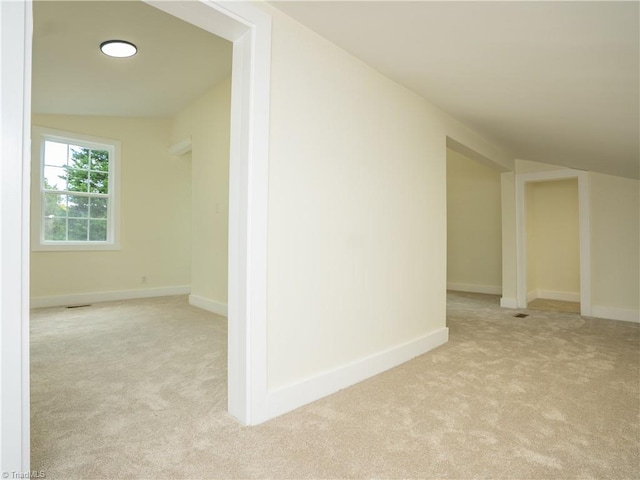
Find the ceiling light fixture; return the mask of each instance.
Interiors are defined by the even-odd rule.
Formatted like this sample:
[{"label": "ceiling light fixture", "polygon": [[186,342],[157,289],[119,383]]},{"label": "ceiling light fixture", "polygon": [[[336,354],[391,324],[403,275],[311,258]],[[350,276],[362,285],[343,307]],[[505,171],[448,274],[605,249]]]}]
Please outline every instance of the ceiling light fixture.
[{"label": "ceiling light fixture", "polygon": [[121,40],[109,40],[100,44],[100,50],[106,55],[113,57],[119,58],[123,58],[130,57],[136,54],[137,48],[134,44],[127,41]]}]

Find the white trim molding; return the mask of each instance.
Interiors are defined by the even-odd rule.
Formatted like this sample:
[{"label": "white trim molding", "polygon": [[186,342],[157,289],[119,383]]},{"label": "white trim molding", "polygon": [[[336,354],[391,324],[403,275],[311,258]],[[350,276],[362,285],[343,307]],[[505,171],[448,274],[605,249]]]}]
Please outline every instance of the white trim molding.
[{"label": "white trim molding", "polygon": [[486,294],[501,295],[502,293],[502,287],[500,286],[483,285],[471,284],[447,283],[447,290],[465,292]]},{"label": "white trim molding", "polygon": [[189,137],[185,139],[170,146],[168,150],[171,155],[178,157],[183,155],[189,152],[191,152],[192,148],[192,139],[189,135]]},{"label": "white trim molding", "polygon": [[228,314],[228,304],[211,300],[197,295],[191,294],[189,297],[189,304],[193,306],[213,313],[226,318]]},{"label": "white trim molding", "polygon": [[590,316],[598,318],[631,322],[640,323],[640,311],[636,310],[618,308],[614,307],[598,306],[594,305]]},{"label": "white trim molding", "polygon": [[518,303],[516,298],[504,297],[503,296],[500,300],[500,306],[503,308],[517,309],[518,307]]},{"label": "white trim molding", "polygon": [[83,304],[136,299],[178,295],[186,295],[190,293],[190,286],[173,286],[169,287],[115,291],[91,292],[85,293],[54,296],[31,297],[31,308],[41,308],[63,306],[69,306]]},{"label": "white trim molding", "polygon": [[527,302],[530,302],[536,299],[543,299],[564,301],[573,302],[580,302],[580,292],[565,292],[559,291],[539,290],[535,290],[528,292],[527,297]]},{"label": "white trim molding", "polygon": [[[32,218],[38,220],[32,222],[31,237],[31,250],[36,251],[86,251],[119,250],[120,226],[121,211],[120,207],[121,187],[121,176],[120,172],[121,158],[121,142],[115,139],[100,137],[34,125],[31,126],[32,157],[32,178],[31,182]],[[109,194],[103,198],[108,198],[107,231],[107,240],[102,242],[88,241],[75,242],[71,241],[46,241],[44,237],[42,213],[44,189],[44,142],[48,140],[94,149],[99,148],[108,151],[110,156],[109,163]],[[89,198],[95,196],[89,192]]]},{"label": "white trim molding", "polygon": [[29,307],[30,172],[30,147],[31,99],[32,1],[10,2],[0,0],[0,285],[0,472],[28,472],[30,463]]},{"label": "white trim molding", "polygon": [[528,292],[526,283],[527,273],[526,219],[525,188],[527,183],[540,182],[574,178],[578,179],[579,211],[580,273],[580,294],[581,314],[585,316],[591,316],[591,262],[590,243],[591,239],[590,230],[590,193],[588,172],[570,169],[556,170],[515,175],[516,191],[516,242],[517,264],[517,308],[526,308],[528,302],[527,297]]},{"label": "white trim molding", "polygon": [[270,417],[274,417],[282,414],[341,390],[395,367],[442,345],[448,341],[448,327],[443,327],[421,337],[336,368],[318,374],[293,384],[274,389],[269,392],[268,411]]},{"label": "white trim molding", "polygon": [[254,425],[267,420],[267,333],[266,329],[267,289],[267,234],[271,43],[271,16],[256,5],[246,2],[205,1],[169,2],[161,0],[144,0],[149,4],[200,28],[233,42],[229,179],[229,212],[228,313],[229,317],[228,340],[228,412],[244,424]]}]

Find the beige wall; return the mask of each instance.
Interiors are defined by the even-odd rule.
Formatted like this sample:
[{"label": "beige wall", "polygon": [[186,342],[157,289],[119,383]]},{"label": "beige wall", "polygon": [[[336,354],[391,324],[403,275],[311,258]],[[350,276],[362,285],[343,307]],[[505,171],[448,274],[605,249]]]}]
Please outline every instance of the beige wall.
[{"label": "beige wall", "polygon": [[[591,247],[591,293],[592,315],[598,317],[640,322],[639,227],[640,208],[638,180],[606,175],[591,172],[588,174],[590,197],[587,202],[591,219],[589,240]],[[517,269],[516,243],[515,192],[515,174],[502,174],[503,246],[503,305],[514,307],[517,289],[516,273]],[[557,170],[561,167],[533,162],[525,162],[518,160],[516,164],[516,173],[527,173]]]},{"label": "beige wall", "polygon": [[630,179],[595,173],[590,173],[591,194],[592,250],[592,289],[593,305],[597,307],[636,311],[640,310],[640,237],[639,212],[640,208],[639,181]]},{"label": "beige wall", "polygon": [[[31,297],[59,296],[86,293],[151,289],[190,285],[190,169],[188,165],[173,158],[167,152],[171,124],[168,119],[125,118],[82,116],[33,115],[33,124],[46,127],[119,140],[122,146],[121,171],[121,194],[120,251],[75,252],[33,251],[31,257]],[[32,202],[38,202],[37,184],[32,190]],[[38,159],[36,154],[34,172],[37,172]],[[142,285],[141,277],[146,275],[147,283]]]},{"label": "beige wall", "polygon": [[[450,127],[457,130],[455,138],[463,144],[468,131],[409,90],[400,86],[319,36],[272,9],[273,19],[269,178],[267,348],[269,389],[288,386],[423,338],[445,327],[446,293],[446,137]],[[480,151],[482,142],[474,136],[474,148],[487,157],[492,154]]]},{"label": "beige wall", "polygon": [[502,281],[501,260],[501,207],[500,172],[481,164],[454,150],[447,149],[447,284],[450,289],[466,291],[477,291],[483,293],[500,293]]},{"label": "beige wall", "polygon": [[[228,209],[229,187],[229,152],[231,80],[229,78],[211,89],[204,95],[178,113],[174,119],[172,131],[172,140],[176,143],[190,137],[192,141],[192,153],[183,156],[179,161],[191,166],[192,203],[191,260],[191,294],[201,301],[215,302],[220,307],[226,308],[228,292]],[[213,310],[217,307],[209,305]]]},{"label": "beige wall", "polygon": [[578,301],[580,290],[580,258],[578,202],[578,187],[577,178],[564,180],[528,183],[526,187],[527,237],[527,271],[528,277],[527,288],[532,298],[546,298]]}]

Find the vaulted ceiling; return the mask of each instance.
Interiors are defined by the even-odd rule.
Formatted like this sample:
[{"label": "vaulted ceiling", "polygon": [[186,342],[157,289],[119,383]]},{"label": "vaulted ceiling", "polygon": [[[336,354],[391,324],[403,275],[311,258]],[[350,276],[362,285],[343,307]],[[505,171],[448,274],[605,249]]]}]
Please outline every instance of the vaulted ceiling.
[{"label": "vaulted ceiling", "polygon": [[[508,150],[517,158],[636,178],[640,175],[639,155],[640,103],[639,3],[611,1],[523,2],[286,1],[270,3],[399,83],[407,87]],[[141,2],[99,1],[35,1],[34,10],[33,106],[36,113],[50,113],[155,116],[172,114],[231,73],[231,44]],[[140,51],[132,59],[110,59],[99,52],[99,43],[114,37],[136,42]]]},{"label": "vaulted ceiling", "polygon": [[382,73],[423,96],[432,103],[511,151],[514,157],[635,178],[639,177],[639,70],[639,3],[613,1],[595,2],[517,1],[513,2],[403,1],[289,1],[269,3],[359,58]]}]

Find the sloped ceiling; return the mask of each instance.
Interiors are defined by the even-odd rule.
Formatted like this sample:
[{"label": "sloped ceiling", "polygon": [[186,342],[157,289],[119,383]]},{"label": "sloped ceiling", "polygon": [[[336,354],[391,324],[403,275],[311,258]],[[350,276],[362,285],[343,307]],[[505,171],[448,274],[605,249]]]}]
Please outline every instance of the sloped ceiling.
[{"label": "sloped ceiling", "polygon": [[[231,43],[139,1],[35,1],[34,6],[33,71],[32,94],[33,111],[37,113],[60,114],[130,116],[171,116],[231,73],[232,49]],[[123,59],[110,58],[100,52],[99,45],[108,39],[124,39],[138,45],[138,52],[134,57]]]},{"label": "sloped ceiling", "polygon": [[[513,153],[514,157],[635,178],[640,177],[639,2],[443,2],[295,1],[270,3],[399,83],[403,84]],[[139,1],[39,1],[34,4],[33,111],[39,113],[151,116],[171,115],[231,73],[231,44]],[[127,39],[139,45],[139,54],[129,59],[110,59],[97,50],[102,41],[113,38]]]},{"label": "sloped ceiling", "polygon": [[635,178],[639,178],[639,70],[639,2],[598,2],[438,2],[300,1],[296,2],[269,2],[274,6],[396,81],[422,95],[432,103],[511,151],[518,158]]}]

